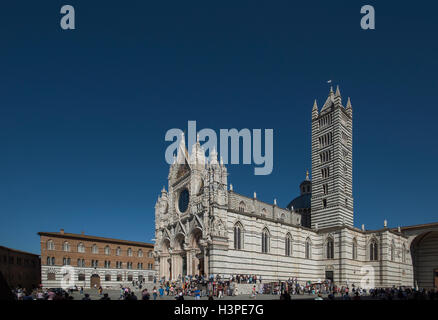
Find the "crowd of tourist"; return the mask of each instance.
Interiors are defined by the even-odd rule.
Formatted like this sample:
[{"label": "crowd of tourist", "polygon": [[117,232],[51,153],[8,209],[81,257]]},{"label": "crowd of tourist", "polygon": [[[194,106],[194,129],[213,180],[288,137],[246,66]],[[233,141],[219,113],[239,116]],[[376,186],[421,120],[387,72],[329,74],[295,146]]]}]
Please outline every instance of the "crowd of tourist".
[{"label": "crowd of tourist", "polygon": [[[250,284],[249,297],[255,299],[257,295],[264,294],[276,295],[283,300],[290,300],[295,295],[308,295],[316,300],[328,299],[333,300],[359,300],[363,299],[388,300],[438,300],[438,290],[413,289],[405,287],[379,288],[367,290],[354,285],[348,286],[338,286],[329,280],[322,282],[314,283],[308,282],[300,284],[297,278],[291,278],[286,281],[282,281],[262,283],[260,277],[247,275],[236,275],[228,278],[218,276],[214,277],[196,276],[179,277],[177,281],[170,281],[163,279],[155,282],[152,290],[143,287],[144,283],[133,283],[133,290],[128,286],[120,286],[119,300],[161,300],[166,296],[170,296],[177,300],[182,300],[186,297],[192,297],[197,300],[204,296],[210,299],[221,299],[225,296],[233,296],[240,295],[237,284]],[[67,291],[60,289],[37,288],[32,290],[27,290],[18,286],[12,291],[16,300],[73,300],[73,291],[77,291],[82,300],[91,300],[90,294],[84,292],[84,288],[71,288]],[[102,287],[95,288],[99,300],[111,300],[109,296]]]}]

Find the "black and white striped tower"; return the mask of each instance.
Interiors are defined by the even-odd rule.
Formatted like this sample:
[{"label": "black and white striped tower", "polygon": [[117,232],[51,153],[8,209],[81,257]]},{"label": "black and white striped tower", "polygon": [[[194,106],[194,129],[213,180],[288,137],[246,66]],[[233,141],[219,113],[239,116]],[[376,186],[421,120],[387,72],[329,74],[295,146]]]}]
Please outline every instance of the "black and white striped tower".
[{"label": "black and white striped tower", "polygon": [[339,86],[335,93],[331,87],[329,95],[321,110],[319,112],[316,99],[312,110],[312,187],[311,210],[311,228],[320,229],[336,226],[353,226],[352,168],[352,107],[349,97],[346,107],[343,106]]}]

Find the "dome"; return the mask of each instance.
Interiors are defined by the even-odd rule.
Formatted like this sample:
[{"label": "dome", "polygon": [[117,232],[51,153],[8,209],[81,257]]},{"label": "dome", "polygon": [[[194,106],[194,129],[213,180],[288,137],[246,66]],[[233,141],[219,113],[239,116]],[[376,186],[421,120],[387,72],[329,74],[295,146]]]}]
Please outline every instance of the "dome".
[{"label": "dome", "polygon": [[305,193],[307,194],[303,194],[294,199],[288,204],[287,209],[291,209],[292,206],[294,208],[294,210],[303,209],[307,209],[311,207],[311,193]]}]

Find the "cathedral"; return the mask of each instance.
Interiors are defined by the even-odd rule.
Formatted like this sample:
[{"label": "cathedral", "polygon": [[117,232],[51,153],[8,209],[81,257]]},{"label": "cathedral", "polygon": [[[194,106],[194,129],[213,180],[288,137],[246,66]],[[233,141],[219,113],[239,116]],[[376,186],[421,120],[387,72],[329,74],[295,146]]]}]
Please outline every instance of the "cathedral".
[{"label": "cathedral", "polygon": [[402,286],[428,288],[438,287],[438,223],[405,227],[389,228],[385,220],[381,230],[366,230],[363,224],[361,228],[354,227],[353,168],[353,109],[349,98],[344,106],[339,88],[331,89],[322,108],[318,107],[316,100],[311,111],[311,160],[312,164],[311,181],[308,172],[300,187],[300,196],[291,201],[286,208],[279,207],[275,199],[273,203],[260,202],[255,192],[252,196],[239,194],[227,180],[228,175],[226,166],[217,157],[217,152],[212,151],[208,160],[198,140],[189,153],[185,145],[185,138],[181,139],[176,158],[169,170],[167,191],[164,187],[155,205],[155,263],[159,278],[174,280],[186,275],[200,275],[228,277],[238,274],[249,274],[261,276],[264,281],[286,280],[293,277],[302,283],[330,280],[340,285],[383,287]]}]

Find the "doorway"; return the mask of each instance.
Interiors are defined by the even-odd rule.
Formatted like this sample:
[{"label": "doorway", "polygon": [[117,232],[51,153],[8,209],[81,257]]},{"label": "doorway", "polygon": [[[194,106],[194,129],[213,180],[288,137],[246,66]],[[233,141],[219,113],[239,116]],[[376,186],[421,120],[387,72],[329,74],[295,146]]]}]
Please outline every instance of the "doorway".
[{"label": "doorway", "polygon": [[97,289],[100,285],[100,279],[99,275],[95,274],[93,274],[90,278],[90,287],[92,288],[96,287]]},{"label": "doorway", "polygon": [[334,276],[334,272],[332,271],[326,271],[326,280],[330,280],[333,284]]}]

